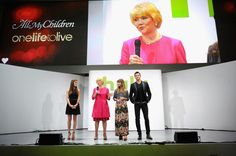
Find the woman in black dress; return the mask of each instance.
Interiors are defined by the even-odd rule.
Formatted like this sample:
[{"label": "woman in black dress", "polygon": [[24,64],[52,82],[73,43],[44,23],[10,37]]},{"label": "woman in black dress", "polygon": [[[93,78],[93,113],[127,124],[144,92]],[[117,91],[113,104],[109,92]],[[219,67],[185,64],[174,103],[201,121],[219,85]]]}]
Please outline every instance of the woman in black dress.
[{"label": "woman in black dress", "polygon": [[[68,140],[73,139],[71,140],[75,140],[75,133],[77,121],[77,115],[80,114],[80,108],[79,104],[80,98],[80,91],[77,86],[78,85],[78,81],[76,80],[71,80],[70,87],[68,91],[67,89],[66,96],[67,104],[66,108],[66,112],[65,112],[68,117],[67,125],[68,127]],[[72,139],[71,136],[71,131],[70,133],[71,127],[71,123],[72,117],[73,115],[73,124]]]}]

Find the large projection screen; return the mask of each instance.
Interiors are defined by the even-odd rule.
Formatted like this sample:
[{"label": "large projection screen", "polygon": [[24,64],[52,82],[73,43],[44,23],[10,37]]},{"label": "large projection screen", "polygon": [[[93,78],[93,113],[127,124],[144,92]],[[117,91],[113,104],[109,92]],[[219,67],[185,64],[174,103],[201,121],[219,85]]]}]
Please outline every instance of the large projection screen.
[{"label": "large projection screen", "polygon": [[[207,63],[207,54],[209,46],[218,41],[217,37],[212,1],[206,0],[183,0],[179,1],[173,0],[150,0],[150,2],[154,3],[161,12],[163,21],[159,31],[163,35],[171,37],[182,41],[186,54],[187,63]],[[132,9],[137,4],[145,1],[141,0],[111,0],[107,1],[89,1],[88,26],[88,42],[87,65],[103,65],[118,64],[121,57],[121,51],[123,42],[135,37],[141,36],[140,34],[133,24],[131,23],[129,14]],[[174,4],[178,2],[178,6]]]}]

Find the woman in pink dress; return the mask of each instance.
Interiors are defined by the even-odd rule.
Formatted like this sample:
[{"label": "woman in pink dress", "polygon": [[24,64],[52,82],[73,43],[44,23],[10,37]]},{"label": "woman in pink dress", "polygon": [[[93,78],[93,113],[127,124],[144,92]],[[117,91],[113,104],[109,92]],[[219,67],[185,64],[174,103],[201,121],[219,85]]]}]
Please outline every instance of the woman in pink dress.
[{"label": "woman in pink dress", "polygon": [[96,81],[97,85],[98,85],[97,87],[93,89],[92,99],[95,100],[93,108],[92,116],[94,121],[95,121],[95,135],[94,140],[97,140],[98,138],[98,134],[99,122],[102,121],[103,127],[103,136],[104,140],[107,140],[106,130],[107,126],[107,120],[109,120],[110,114],[109,108],[107,100],[111,100],[110,99],[109,89],[103,86],[103,80],[99,78]]},{"label": "woman in pink dress", "polygon": [[[141,36],[133,38],[124,42],[121,53],[120,64],[168,64],[187,63],[186,58],[185,50],[181,41],[179,40],[168,37],[161,34],[158,30],[160,28],[162,21],[162,17],[159,11],[153,3],[147,2],[142,2],[144,3],[137,4],[131,12],[130,17],[132,23],[138,30],[141,34]],[[138,48],[140,45],[140,55],[135,55],[135,41],[138,42]],[[136,45],[137,47],[137,42]]]}]

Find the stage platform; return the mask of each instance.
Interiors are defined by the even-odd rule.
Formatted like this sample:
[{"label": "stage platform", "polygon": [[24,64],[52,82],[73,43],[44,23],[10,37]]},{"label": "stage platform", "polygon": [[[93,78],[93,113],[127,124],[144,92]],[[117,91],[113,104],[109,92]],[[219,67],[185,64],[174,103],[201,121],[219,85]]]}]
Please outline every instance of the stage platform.
[{"label": "stage platform", "polygon": [[[94,131],[89,131],[84,129],[82,130],[76,130],[76,139],[72,141],[73,140],[67,140],[67,131],[62,131],[30,132],[11,134],[0,134],[0,149],[1,155],[44,155],[50,153],[54,155],[83,154],[88,156],[92,154],[105,156],[108,155],[113,155],[111,156],[120,155],[124,156],[127,155],[144,155],[146,152],[146,155],[188,155],[206,155],[210,156],[227,155],[236,155],[236,131],[227,131],[205,130],[192,130],[170,129],[159,131],[151,131],[151,135],[153,138],[153,140],[146,140],[145,130],[143,133],[143,139],[140,141],[137,140],[137,131],[130,131],[127,141],[121,141],[114,135],[114,131],[107,131],[108,140],[103,140],[102,131],[99,132],[99,139],[95,141],[94,139]],[[35,145],[36,141],[41,133],[63,133],[64,143],[63,145]],[[193,131],[197,131],[201,139],[199,143],[191,143],[185,144],[175,143],[174,138],[174,132],[184,132]]]},{"label": "stage platform", "polygon": [[171,129],[156,131],[151,131],[151,135],[153,138],[153,140],[146,140],[146,135],[144,130],[142,134],[144,138],[140,141],[136,140],[138,136],[136,131],[129,131],[128,141],[119,140],[114,131],[108,131],[107,134],[108,140],[103,140],[102,131],[99,131],[99,136],[98,140],[94,140],[94,131],[89,131],[86,129],[81,130],[76,130],[76,140],[67,140],[67,131],[63,130],[47,131],[40,131],[30,132],[6,134],[0,134],[0,146],[22,145],[20,146],[29,145],[35,145],[36,141],[41,133],[62,133],[64,140],[64,144],[68,145],[72,144],[73,145],[77,144],[80,145],[101,145],[105,144],[114,145],[140,144],[150,143],[151,144],[174,144],[174,132],[183,132],[196,131],[200,137],[200,143],[236,143],[236,131],[208,130],[198,130],[190,129],[192,130],[178,129]]}]

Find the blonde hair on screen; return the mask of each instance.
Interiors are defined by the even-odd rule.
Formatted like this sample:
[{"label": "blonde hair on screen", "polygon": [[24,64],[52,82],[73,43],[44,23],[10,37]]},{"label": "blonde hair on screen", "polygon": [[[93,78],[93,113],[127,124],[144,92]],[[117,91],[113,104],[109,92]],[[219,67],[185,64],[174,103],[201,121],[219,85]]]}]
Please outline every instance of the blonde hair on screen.
[{"label": "blonde hair on screen", "polygon": [[154,4],[150,2],[142,2],[144,3],[140,3],[136,5],[130,13],[130,18],[132,23],[134,24],[135,20],[135,19],[139,18],[143,16],[147,16],[152,18],[153,22],[154,21],[157,28],[161,28],[160,27],[162,23],[162,17],[160,12]]}]

